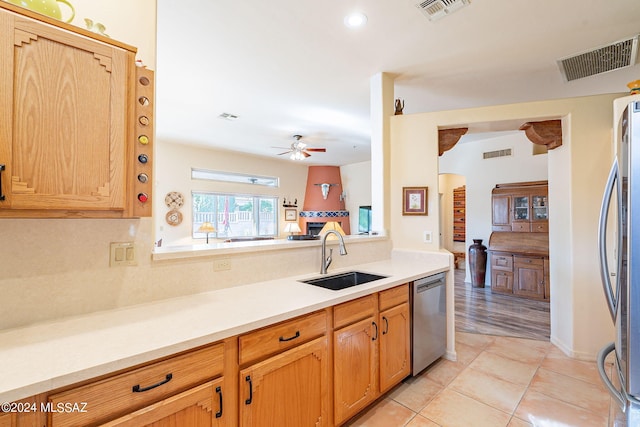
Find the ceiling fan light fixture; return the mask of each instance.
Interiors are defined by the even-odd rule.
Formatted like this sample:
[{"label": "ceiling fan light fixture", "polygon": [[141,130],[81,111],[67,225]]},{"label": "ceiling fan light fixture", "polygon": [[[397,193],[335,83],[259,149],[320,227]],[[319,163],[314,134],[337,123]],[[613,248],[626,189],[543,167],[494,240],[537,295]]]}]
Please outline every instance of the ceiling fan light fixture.
[{"label": "ceiling fan light fixture", "polygon": [[238,119],[239,117],[239,116],[234,114],[223,112],[218,117],[222,119],[230,121],[234,121]]},{"label": "ceiling fan light fixture", "polygon": [[292,160],[304,160],[306,156],[305,157],[301,150],[296,150],[291,153],[290,158]]}]

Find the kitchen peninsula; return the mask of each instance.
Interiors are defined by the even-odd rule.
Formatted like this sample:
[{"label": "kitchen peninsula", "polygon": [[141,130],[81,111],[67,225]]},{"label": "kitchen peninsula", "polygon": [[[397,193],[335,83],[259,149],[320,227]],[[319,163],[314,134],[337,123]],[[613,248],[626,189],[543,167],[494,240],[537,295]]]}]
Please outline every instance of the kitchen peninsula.
[{"label": "kitchen peninsula", "polygon": [[[238,348],[229,350],[229,339],[272,325],[302,316],[302,320],[324,313],[332,307],[394,289],[415,279],[450,269],[452,258],[449,253],[393,250],[391,259],[352,266],[347,269],[388,276],[383,279],[339,291],[332,291],[299,282],[319,275],[314,273],[256,283],[59,320],[1,332],[0,359],[5,361],[0,369],[1,384],[0,401],[14,401],[59,390],[66,391],[72,386],[115,373],[162,358],[225,340],[225,365],[232,364],[232,369],[225,367],[224,372],[238,374]],[[455,357],[455,351],[449,346],[448,357]],[[233,382],[231,378],[225,378],[225,385]],[[326,338],[332,336],[327,327]],[[329,273],[341,272],[336,268]],[[237,391],[237,386],[229,388]],[[313,344],[316,340],[302,346]]]}]

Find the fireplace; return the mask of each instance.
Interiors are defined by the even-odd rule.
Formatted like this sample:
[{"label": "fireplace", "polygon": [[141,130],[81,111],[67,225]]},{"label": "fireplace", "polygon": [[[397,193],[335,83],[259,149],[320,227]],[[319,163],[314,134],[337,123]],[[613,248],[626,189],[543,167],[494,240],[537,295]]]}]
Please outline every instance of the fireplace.
[{"label": "fireplace", "polygon": [[[325,226],[326,222],[306,222],[306,234],[315,236],[319,235],[324,226]],[[334,221],[337,222],[342,228],[346,227],[342,221]]]},{"label": "fireplace", "polygon": [[299,214],[299,224],[301,229],[307,234],[318,235],[326,223],[330,221],[338,222],[346,234],[350,234],[349,213],[345,208],[344,193],[341,180],[339,167],[335,166],[309,166],[308,170],[307,183],[303,208]]}]

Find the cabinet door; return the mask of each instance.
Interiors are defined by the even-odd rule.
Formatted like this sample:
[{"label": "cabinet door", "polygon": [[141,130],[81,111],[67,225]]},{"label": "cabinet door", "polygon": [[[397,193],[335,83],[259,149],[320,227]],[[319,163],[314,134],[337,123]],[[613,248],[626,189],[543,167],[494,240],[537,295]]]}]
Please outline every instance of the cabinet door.
[{"label": "cabinet door", "polygon": [[492,270],[491,281],[491,290],[494,292],[509,294],[513,294],[513,272],[502,271],[498,270]]},{"label": "cabinet door", "polygon": [[493,195],[492,200],[492,219],[493,231],[511,231],[511,216],[510,212],[511,206],[511,197],[507,195]]},{"label": "cabinet door", "polygon": [[312,427],[329,425],[328,406],[328,363],[326,337],[322,337],[248,367],[240,372],[240,427]]},{"label": "cabinet door", "polygon": [[385,392],[410,374],[411,370],[410,339],[410,328],[409,305],[405,303],[387,310],[380,313],[380,329],[379,358],[380,380],[380,392]]},{"label": "cabinet door", "polygon": [[531,215],[531,232],[548,232],[548,204],[547,197],[546,193],[544,194],[535,194],[532,196]]},{"label": "cabinet door", "polygon": [[12,427],[15,425],[13,421],[14,415],[11,414],[13,413],[0,413],[0,427]]},{"label": "cabinet door", "polygon": [[33,20],[0,10],[0,54],[3,59],[0,81],[3,92],[0,99],[0,114],[5,124],[0,139],[0,164],[6,165],[2,175],[2,186],[6,199],[0,202],[0,207],[15,210],[124,210],[126,206],[125,184],[126,174],[125,157],[129,132],[127,128],[127,91],[130,85],[128,77],[133,59],[133,53],[72,34]]},{"label": "cabinet door", "polygon": [[377,369],[376,348],[379,335],[379,327],[372,316],[344,328],[334,331],[334,397],[335,425],[339,424],[351,417],[370,403],[377,397]]},{"label": "cabinet door", "polygon": [[224,413],[223,389],[223,378],[207,383],[166,399],[150,406],[102,425],[104,427],[172,427],[179,426],[202,427],[222,427],[226,418],[231,415]]},{"label": "cabinet door", "polygon": [[529,196],[523,195],[513,195],[513,221],[529,221]]},{"label": "cabinet door", "polygon": [[544,274],[543,259],[539,258],[514,257],[514,262],[515,276],[513,293],[521,296],[538,299],[544,299],[545,295],[545,279]]}]

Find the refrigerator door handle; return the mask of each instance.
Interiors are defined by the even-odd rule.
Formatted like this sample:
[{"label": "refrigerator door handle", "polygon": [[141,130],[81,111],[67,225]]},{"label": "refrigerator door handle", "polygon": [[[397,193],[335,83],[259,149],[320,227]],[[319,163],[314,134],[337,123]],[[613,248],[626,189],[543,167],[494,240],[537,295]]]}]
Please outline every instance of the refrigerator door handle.
[{"label": "refrigerator door handle", "polygon": [[[601,278],[607,303],[611,316],[614,321],[616,316],[618,299],[618,295],[614,295],[613,287],[612,286],[607,255],[606,238],[607,224],[612,195],[616,186],[616,182],[619,181],[619,170],[617,158],[613,164],[606,184],[600,213],[598,231],[599,232],[598,239]],[[619,206],[617,210],[618,218],[618,228],[621,229],[620,218],[620,210]],[[616,280],[619,280],[619,271],[617,271]],[[620,287],[616,286],[616,293]],[[620,256],[620,251],[618,251],[618,259]],[[618,196],[618,204],[621,200]],[[618,195],[619,197],[621,193],[620,190]],[[620,233],[617,237],[620,238]]]},{"label": "refrigerator door handle", "polygon": [[[598,354],[597,359],[597,366],[599,374],[604,384],[608,388],[609,393],[624,412],[626,405],[626,401],[625,397],[621,391],[615,388],[605,371],[604,364],[605,366],[605,360],[608,355],[615,350],[615,343],[612,342],[601,349]],[[614,368],[617,369],[617,366]]]}]

